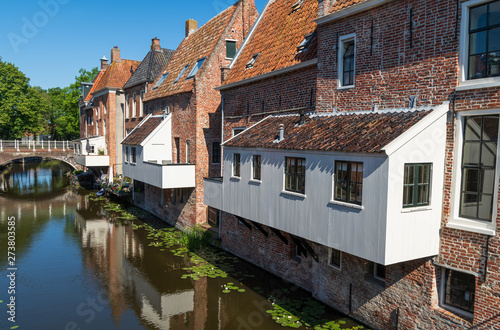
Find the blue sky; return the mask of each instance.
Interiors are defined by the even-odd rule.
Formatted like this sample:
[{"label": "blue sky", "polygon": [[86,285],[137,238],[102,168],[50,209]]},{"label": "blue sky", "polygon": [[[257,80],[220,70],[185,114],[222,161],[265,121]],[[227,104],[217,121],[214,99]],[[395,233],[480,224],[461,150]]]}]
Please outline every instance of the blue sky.
[{"label": "blue sky", "polygon": [[[163,48],[176,49],[184,36],[186,19],[195,19],[202,25],[237,0],[184,1],[156,0],[144,2],[125,0],[121,1],[73,0],[33,0],[11,1],[2,0],[3,4],[0,14],[0,56],[3,60],[14,64],[31,79],[31,85],[46,88],[67,86],[72,83],[80,68],[89,69],[100,65],[100,59],[104,53],[109,60],[111,47],[116,46],[120,48],[122,58],[142,60],[150,48],[152,38],[159,37]],[[254,0],[260,14],[267,0]]]}]

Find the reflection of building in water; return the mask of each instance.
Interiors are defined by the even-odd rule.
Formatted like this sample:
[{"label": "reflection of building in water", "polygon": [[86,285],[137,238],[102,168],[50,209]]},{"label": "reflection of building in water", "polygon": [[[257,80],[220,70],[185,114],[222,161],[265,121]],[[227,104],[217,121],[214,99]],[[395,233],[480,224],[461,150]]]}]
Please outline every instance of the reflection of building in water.
[{"label": "reflection of building in water", "polygon": [[[85,209],[77,210],[75,217],[75,226],[82,239],[83,258],[87,267],[103,279],[103,283],[107,283],[108,298],[115,321],[119,321],[129,307],[150,326],[161,329],[188,329],[203,328],[207,320],[207,280],[203,279],[193,282],[181,279],[183,265],[176,261],[170,254],[160,253],[157,249],[146,247],[149,243],[144,232],[135,232],[132,227],[113,223],[96,216],[96,210]],[[136,298],[130,302],[129,296]]]}]

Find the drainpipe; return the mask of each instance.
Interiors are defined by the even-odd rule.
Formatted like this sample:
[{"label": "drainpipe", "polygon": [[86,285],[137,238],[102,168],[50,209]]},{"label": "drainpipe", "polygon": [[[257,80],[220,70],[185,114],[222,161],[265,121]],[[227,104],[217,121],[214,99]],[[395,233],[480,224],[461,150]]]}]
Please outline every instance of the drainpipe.
[{"label": "drainpipe", "polygon": [[[222,115],[221,128],[221,157],[220,163],[221,169],[221,177],[223,177],[223,149],[222,145],[224,141],[224,96],[221,95],[221,111]],[[222,219],[222,210],[219,210],[219,240],[221,240]],[[220,197],[223,198],[223,196]],[[223,190],[223,185],[222,188]]]}]

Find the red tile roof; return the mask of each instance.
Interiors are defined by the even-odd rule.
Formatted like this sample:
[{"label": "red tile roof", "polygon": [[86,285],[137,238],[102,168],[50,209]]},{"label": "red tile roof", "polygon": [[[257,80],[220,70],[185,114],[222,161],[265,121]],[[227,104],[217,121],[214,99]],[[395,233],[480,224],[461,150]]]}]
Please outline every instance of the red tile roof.
[{"label": "red tile roof", "polygon": [[105,70],[104,74],[100,80],[96,85],[94,82],[95,91],[98,91],[104,88],[122,88],[129,79],[132,74],[131,70],[135,71],[141,62],[133,60],[121,59],[121,62],[112,62],[109,67]]},{"label": "red tile roof", "polygon": [[[297,48],[307,34],[314,32],[317,24],[313,21],[318,17],[318,0],[305,0],[301,8],[295,11],[291,8],[298,0],[277,0],[270,3],[268,8],[263,14],[262,18],[238,58],[237,58],[223,84],[228,84],[267,73],[313,59],[317,57],[317,45],[316,36],[312,41],[306,51],[298,52]],[[246,64],[252,59],[253,55],[259,53],[260,54],[252,68],[247,69]]]},{"label": "red tile roof", "polygon": [[[256,147],[263,148],[298,150],[306,150],[369,153],[380,153],[384,147],[397,138],[431,112],[431,110],[424,110],[420,111],[396,112],[381,112],[349,113],[337,115],[311,116],[305,116],[305,123],[299,126],[300,115],[276,116],[271,116],[226,142],[224,146],[242,148],[252,148]],[[278,143],[274,142],[279,138],[279,124],[284,124],[284,140]]]},{"label": "red tile roof", "polygon": [[163,116],[150,117],[139,124],[122,142],[122,144],[127,145],[140,145],[163,121]]},{"label": "red tile roof", "polygon": [[96,77],[93,82],[93,85],[91,89],[86,97],[84,101],[88,102],[92,100],[93,95],[92,95],[96,90],[96,88],[103,76],[105,72],[105,70],[101,70]]},{"label": "red tile roof", "polygon": [[[215,17],[183,40],[160,75],[156,79],[153,86],[158,82],[164,73],[169,73],[168,76],[158,88],[150,91],[146,94],[145,101],[160,98],[179,93],[192,91],[194,80],[186,78],[198,60],[209,56],[212,52],[235,12],[237,6],[233,5]],[[189,66],[179,81],[175,84],[174,82],[187,64]],[[204,63],[197,75],[201,73],[208,64]]]},{"label": "red tile roof", "polygon": [[351,6],[365,1],[367,0],[336,0],[330,9],[329,13],[332,13]]}]

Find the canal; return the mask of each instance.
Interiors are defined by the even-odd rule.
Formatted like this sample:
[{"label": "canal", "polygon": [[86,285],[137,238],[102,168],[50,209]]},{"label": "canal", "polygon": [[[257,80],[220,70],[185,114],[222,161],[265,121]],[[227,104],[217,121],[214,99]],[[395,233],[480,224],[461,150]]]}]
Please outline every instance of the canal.
[{"label": "canal", "polygon": [[0,329],[226,329],[234,330],[299,328],[304,329],[364,329],[361,325],[331,310],[297,287],[281,280],[231,255],[214,248],[208,248],[193,254],[181,245],[182,233],[134,207],[98,196],[94,193],[69,187],[66,173],[71,169],[59,161],[38,163],[13,164],[1,170],[0,183]]}]

